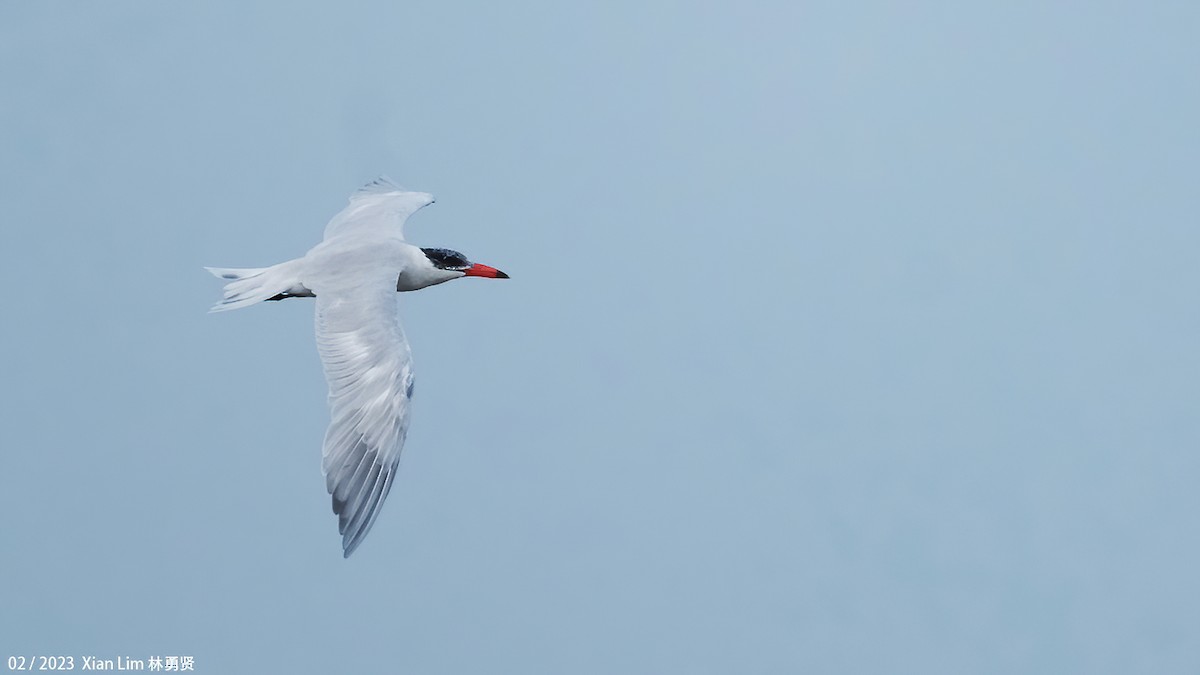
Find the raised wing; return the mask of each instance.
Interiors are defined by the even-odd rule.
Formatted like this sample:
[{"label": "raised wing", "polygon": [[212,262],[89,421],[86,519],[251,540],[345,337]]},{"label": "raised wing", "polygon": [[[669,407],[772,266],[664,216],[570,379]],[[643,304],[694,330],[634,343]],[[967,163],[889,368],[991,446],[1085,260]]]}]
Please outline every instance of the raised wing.
[{"label": "raised wing", "polygon": [[344,278],[316,289],[316,338],[328,385],[332,420],[324,441],[323,469],[343,540],[344,557],[349,557],[371,529],[390,490],[408,428],[413,382],[410,348],[399,324],[395,288],[396,268],[363,260],[351,279]]},{"label": "raised wing", "polygon": [[419,209],[434,202],[433,196],[427,193],[408,191],[385,176],[381,176],[361,188],[351,195],[349,205],[334,217],[327,225],[324,235],[325,240],[350,234],[386,232],[392,236],[403,238],[403,227],[408,218]]}]

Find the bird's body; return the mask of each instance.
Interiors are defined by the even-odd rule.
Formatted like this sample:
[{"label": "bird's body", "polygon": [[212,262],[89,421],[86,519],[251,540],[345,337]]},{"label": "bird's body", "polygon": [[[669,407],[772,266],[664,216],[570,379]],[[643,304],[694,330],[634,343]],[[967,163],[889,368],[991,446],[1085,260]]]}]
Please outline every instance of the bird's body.
[{"label": "bird's body", "polygon": [[465,276],[508,278],[496,269],[468,262],[462,254],[444,249],[422,249],[404,241],[403,226],[409,215],[434,201],[432,195],[404,190],[382,177],[352,195],[349,206],[329,221],[324,240],[300,258],[262,269],[206,269],[228,282],[224,297],[211,311],[237,309],[264,301],[300,297],[316,297],[316,340],[329,388],[331,423],[324,441],[322,465],[343,539],[344,556],[349,557],[369,531],[392,484],[408,428],[413,385],[411,354],[399,322],[395,292],[415,290]]}]

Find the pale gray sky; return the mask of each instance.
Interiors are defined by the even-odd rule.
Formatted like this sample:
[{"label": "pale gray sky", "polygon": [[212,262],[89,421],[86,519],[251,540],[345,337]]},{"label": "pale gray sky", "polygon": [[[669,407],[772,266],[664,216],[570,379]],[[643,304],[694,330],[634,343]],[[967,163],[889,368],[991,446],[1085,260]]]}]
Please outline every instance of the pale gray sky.
[{"label": "pale gray sky", "polygon": [[[0,12],[0,208],[9,238],[0,255],[5,300],[0,433],[0,654],[193,655],[201,673],[999,673],[1193,673],[1200,670],[1198,314],[1200,217],[1200,6],[1193,3],[485,3],[5,3]],[[207,316],[220,287],[200,266],[260,266],[303,254],[354,188],[382,172],[439,198],[407,228],[415,244],[455,248],[513,275],[510,282],[459,281],[401,298],[417,369],[416,406],[402,469],[379,522],[355,556],[344,561],[318,464],[327,414],[309,303],[298,300]]]}]

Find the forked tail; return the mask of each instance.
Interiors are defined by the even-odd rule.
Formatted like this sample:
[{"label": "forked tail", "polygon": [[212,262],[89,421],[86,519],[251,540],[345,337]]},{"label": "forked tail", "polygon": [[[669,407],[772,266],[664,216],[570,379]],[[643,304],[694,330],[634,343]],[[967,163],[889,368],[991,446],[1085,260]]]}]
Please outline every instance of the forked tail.
[{"label": "forked tail", "polygon": [[299,280],[297,268],[301,260],[296,259],[266,268],[221,268],[205,267],[212,275],[229,282],[224,287],[223,299],[211,308],[210,312],[226,311],[246,307],[279,296],[312,295]]}]

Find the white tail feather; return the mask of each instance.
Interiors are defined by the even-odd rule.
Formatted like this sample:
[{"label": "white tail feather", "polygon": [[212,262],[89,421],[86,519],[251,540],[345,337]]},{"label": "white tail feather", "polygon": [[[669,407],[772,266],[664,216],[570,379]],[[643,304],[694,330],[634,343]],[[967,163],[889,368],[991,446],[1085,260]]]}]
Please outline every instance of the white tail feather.
[{"label": "white tail feather", "polygon": [[301,260],[297,259],[266,268],[221,268],[205,267],[205,269],[218,278],[229,281],[225,286],[222,300],[211,308],[209,312],[217,312],[243,308],[266,300],[280,294],[289,293],[300,293],[306,290],[297,275],[297,267]]}]

